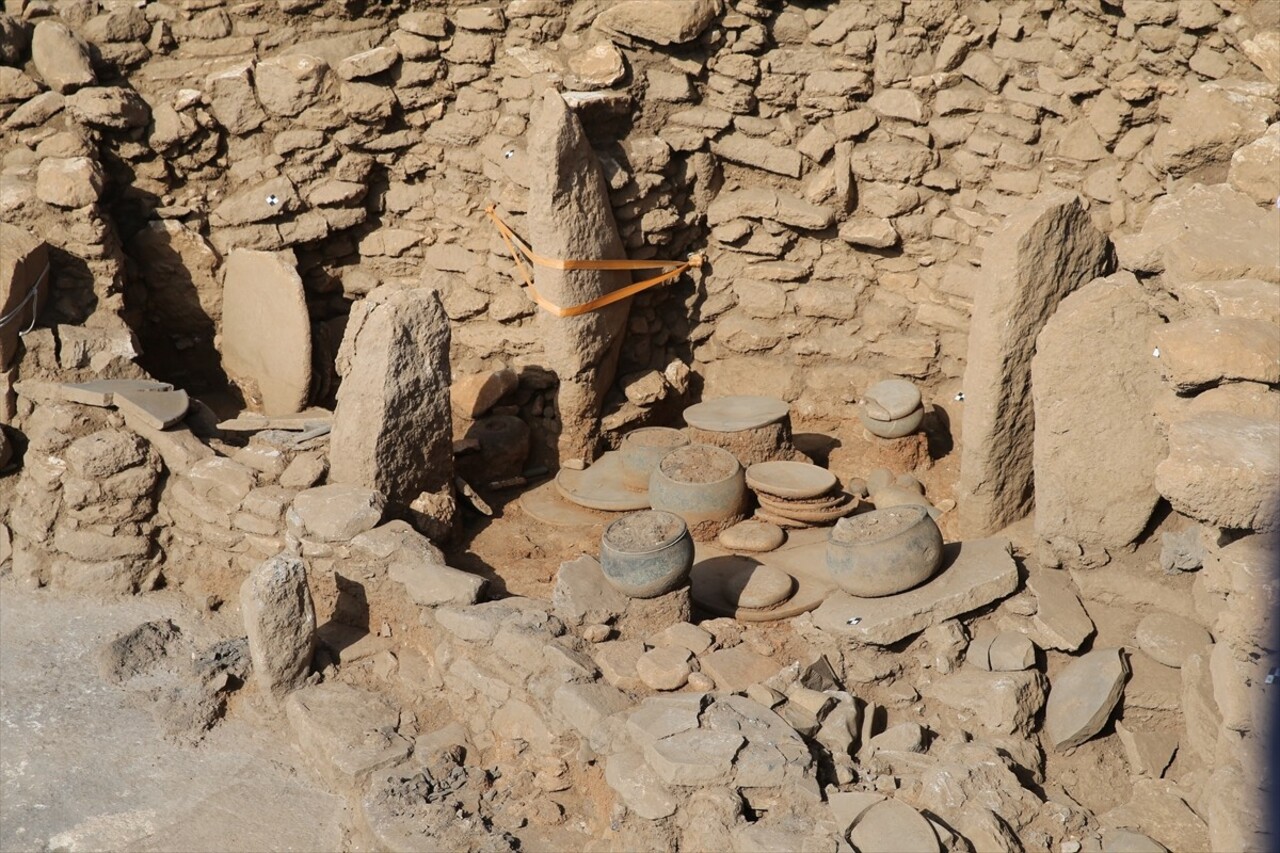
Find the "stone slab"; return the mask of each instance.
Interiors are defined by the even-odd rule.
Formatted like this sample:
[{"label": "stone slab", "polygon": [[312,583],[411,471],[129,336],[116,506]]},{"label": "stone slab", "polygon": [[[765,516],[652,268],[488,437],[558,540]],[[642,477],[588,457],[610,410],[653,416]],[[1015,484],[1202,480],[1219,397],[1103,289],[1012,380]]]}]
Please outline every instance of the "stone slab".
[{"label": "stone slab", "polygon": [[66,401],[99,407],[110,407],[114,405],[114,394],[121,392],[152,392],[174,390],[170,383],[148,380],[113,379],[115,380],[96,380],[84,383],[64,383],[58,386],[58,391]]},{"label": "stone slab", "polygon": [[779,399],[761,396],[738,395],[709,400],[687,408],[684,412],[684,419],[689,426],[712,432],[735,432],[759,428],[781,420],[789,414],[787,403]]},{"label": "stone slab", "polygon": [[555,480],[556,487],[562,496],[571,502],[590,509],[614,512],[625,512],[648,509],[650,504],[647,488],[637,489],[629,485],[621,456],[615,452],[605,453],[597,462],[584,470],[561,469]]},{"label": "stone slab", "polygon": [[603,527],[619,515],[592,510],[564,499],[555,481],[550,481],[522,494],[519,501],[520,508],[532,518],[542,523],[564,528],[582,528]]},{"label": "stone slab", "polygon": [[823,629],[858,642],[874,645],[888,645],[953,617],[969,612],[1013,593],[1019,582],[1018,570],[1006,539],[991,538],[951,544],[944,545],[943,567],[930,582],[901,594],[872,599],[858,598],[843,592],[834,593],[813,613],[814,624]]},{"label": "stone slab", "polygon": [[749,466],[745,474],[748,487],[772,496],[797,500],[811,499],[825,495],[837,485],[838,481],[834,474],[819,466],[801,462],[779,461],[768,461]]},{"label": "stone slab", "polygon": [[271,416],[297,413],[305,406],[311,383],[311,326],[302,281],[290,256],[274,253],[237,249],[228,254],[224,274],[221,346],[224,367],[249,398],[259,405],[264,413]]},{"label": "stone slab", "polygon": [[125,417],[127,421],[140,420],[155,429],[167,429],[182,420],[189,409],[190,400],[186,391],[179,389],[169,390],[118,390],[112,393],[113,404]]}]

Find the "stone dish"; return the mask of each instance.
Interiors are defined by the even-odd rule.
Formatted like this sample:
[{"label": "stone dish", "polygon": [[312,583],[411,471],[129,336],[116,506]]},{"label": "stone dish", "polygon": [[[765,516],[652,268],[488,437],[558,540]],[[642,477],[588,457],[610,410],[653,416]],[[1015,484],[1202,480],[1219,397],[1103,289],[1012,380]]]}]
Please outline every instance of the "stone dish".
[{"label": "stone dish", "polygon": [[943,542],[940,530],[925,507],[910,504],[869,512],[841,521],[830,531],[825,562],[834,581],[847,593],[863,598],[887,596],[914,588],[931,578],[942,563]]},{"label": "stone dish", "polygon": [[746,484],[756,491],[783,498],[802,500],[815,498],[825,495],[837,486],[838,481],[835,475],[820,466],[801,462],[785,461],[770,461],[751,465],[746,472]]},{"label": "stone dish", "polygon": [[629,514],[612,522],[605,528],[601,541],[601,566],[606,579],[616,589],[633,598],[653,598],[674,590],[686,579],[694,562],[694,544],[685,521],[674,513],[658,510],[648,510]]},{"label": "stone dish", "polygon": [[616,451],[604,454],[595,464],[584,470],[561,469],[554,482],[561,495],[571,502],[590,509],[614,512],[629,512],[645,509],[650,506],[649,496],[643,487],[637,488],[627,476],[623,461]]},{"label": "stone dish", "polygon": [[786,418],[789,412],[787,404],[779,399],[761,396],[729,396],[700,403],[686,409],[683,414],[687,425],[698,429],[715,432],[735,432],[760,428]]}]

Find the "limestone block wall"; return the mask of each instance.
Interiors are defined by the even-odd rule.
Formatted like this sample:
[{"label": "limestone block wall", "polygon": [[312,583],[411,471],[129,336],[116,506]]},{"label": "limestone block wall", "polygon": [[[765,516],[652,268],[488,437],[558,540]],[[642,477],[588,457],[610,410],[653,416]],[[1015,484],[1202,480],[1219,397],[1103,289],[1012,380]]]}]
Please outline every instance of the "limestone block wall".
[{"label": "limestone block wall", "polygon": [[868,381],[891,373],[950,388],[963,376],[970,307],[982,280],[977,245],[1020,199],[1060,186],[1083,192],[1102,230],[1132,229],[1173,177],[1211,169],[1275,118],[1263,108],[1231,122],[1233,80],[1261,81],[1278,73],[1268,4],[1233,0],[989,3],[883,1],[814,3],[628,0],[608,8],[531,0],[485,5],[454,3],[353,17],[339,3],[284,2],[249,8],[196,1],[136,8],[13,0],[0,20],[0,134],[4,141],[0,217],[34,226],[53,247],[53,323],[89,322],[95,337],[136,331],[146,367],[197,389],[222,382],[217,357],[221,263],[231,249],[293,250],[305,284],[318,366],[313,392],[322,402],[333,393],[331,366],[351,304],[379,284],[438,287],[452,322],[455,373],[505,365],[527,369],[520,397],[526,417],[555,431],[554,391],[536,370],[542,353],[533,314],[483,208],[494,202],[519,231],[525,200],[522,147],[531,106],[547,87],[563,89],[594,138],[628,254],[638,258],[708,253],[705,271],[634,300],[610,425],[635,423],[663,399],[683,395],[690,367],[712,394],[748,390],[782,395],[806,416],[837,417]]}]

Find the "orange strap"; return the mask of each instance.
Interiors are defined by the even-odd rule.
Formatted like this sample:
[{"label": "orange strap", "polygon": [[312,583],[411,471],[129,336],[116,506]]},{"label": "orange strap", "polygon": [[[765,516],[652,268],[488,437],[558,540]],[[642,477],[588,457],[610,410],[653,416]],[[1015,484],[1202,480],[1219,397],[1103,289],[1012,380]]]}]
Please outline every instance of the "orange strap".
[{"label": "orange strap", "polygon": [[[545,257],[537,254],[500,219],[493,204],[484,210],[498,229],[526,283],[531,300],[556,317],[570,317],[587,313],[630,297],[649,288],[671,281],[690,268],[700,268],[704,258],[696,253],[683,262],[616,260],[565,260]],[[542,297],[535,289],[531,270],[527,267],[521,255],[533,265],[562,270],[628,270],[672,268],[665,273],[627,286],[585,303],[566,307],[559,306]]]}]

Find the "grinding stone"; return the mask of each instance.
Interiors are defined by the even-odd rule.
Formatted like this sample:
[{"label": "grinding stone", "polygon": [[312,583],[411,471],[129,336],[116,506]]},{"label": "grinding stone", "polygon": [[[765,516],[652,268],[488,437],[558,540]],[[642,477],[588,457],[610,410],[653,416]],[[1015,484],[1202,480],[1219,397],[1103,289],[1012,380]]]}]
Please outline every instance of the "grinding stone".
[{"label": "grinding stone", "polygon": [[896,379],[883,381],[875,384],[865,394],[865,408],[868,416],[877,421],[890,421],[904,418],[921,407],[922,399],[919,391],[913,383],[904,380]]},{"label": "grinding stone", "polygon": [[829,470],[808,463],[787,461],[770,461],[751,465],[746,472],[746,482],[752,489],[777,497],[803,500],[824,495],[837,485],[838,479]]},{"label": "grinding stone", "polygon": [[735,432],[756,429],[781,420],[788,415],[788,407],[784,401],[774,398],[759,396],[729,396],[708,401],[691,406],[684,411],[684,419],[689,426],[712,432]]},{"label": "grinding stone", "polygon": [[[815,559],[809,555],[819,548],[825,554],[826,530],[801,530],[789,535],[787,543],[778,550],[756,557],[728,554],[715,543],[698,543],[691,578],[693,597],[700,606],[712,613],[729,616],[745,622],[758,622],[785,619],[813,610],[837,589],[826,572],[822,555]],[[772,607],[760,609],[740,607],[728,601],[727,579],[767,563],[771,570],[786,564],[782,571],[794,578],[795,588],[789,597]],[[785,560],[786,555],[794,549],[801,549],[801,559]]]},{"label": "grinding stone", "polygon": [[739,523],[721,532],[718,537],[719,544],[732,551],[764,552],[772,551],[781,546],[785,539],[785,533],[779,526],[766,522],[747,520]]},{"label": "grinding stone", "polygon": [[571,502],[587,508],[612,512],[622,512],[648,509],[650,505],[647,489],[637,489],[626,475],[626,471],[621,458],[615,451],[603,455],[595,464],[584,470],[562,469],[554,481],[561,495]]}]

